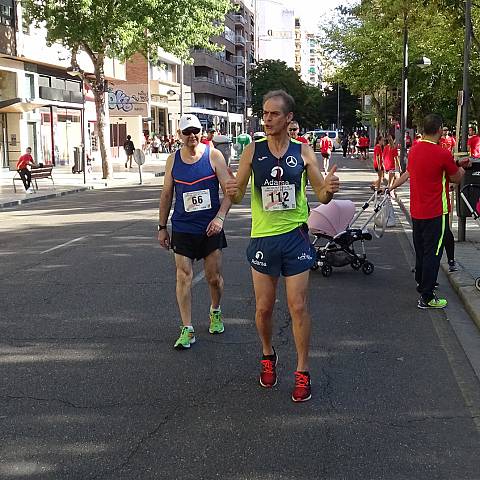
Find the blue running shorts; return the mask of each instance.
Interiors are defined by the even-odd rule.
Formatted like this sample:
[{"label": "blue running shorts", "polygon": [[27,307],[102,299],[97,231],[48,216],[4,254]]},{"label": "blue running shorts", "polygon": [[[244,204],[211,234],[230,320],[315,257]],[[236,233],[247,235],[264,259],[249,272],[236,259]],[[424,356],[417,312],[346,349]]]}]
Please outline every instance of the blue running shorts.
[{"label": "blue running shorts", "polygon": [[259,272],[270,276],[277,277],[281,275],[286,276],[290,276],[298,274],[308,270],[314,265],[316,255],[313,245],[310,243],[308,235],[308,227],[305,225],[283,234],[258,238],[251,238],[249,245],[246,252],[248,260],[252,268]]}]

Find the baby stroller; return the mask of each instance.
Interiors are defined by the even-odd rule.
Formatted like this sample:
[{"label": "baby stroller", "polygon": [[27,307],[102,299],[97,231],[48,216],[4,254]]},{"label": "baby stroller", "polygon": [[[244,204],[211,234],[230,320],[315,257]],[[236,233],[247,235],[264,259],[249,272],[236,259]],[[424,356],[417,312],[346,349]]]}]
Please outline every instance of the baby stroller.
[{"label": "baby stroller", "polygon": [[[471,214],[473,218],[477,223],[480,227],[480,199],[479,199],[475,208],[471,205],[468,199],[465,194],[465,191],[474,188],[480,189],[480,185],[476,184],[466,184],[460,191],[460,195]],[[476,288],[480,291],[480,276],[475,281]]]},{"label": "baby stroller", "polygon": [[[382,211],[382,220],[379,234],[376,233],[377,224],[373,227],[375,235],[380,238],[384,233],[388,218],[384,208],[389,201],[389,190],[385,190],[382,196],[379,191],[374,192],[368,201],[363,204],[359,212],[355,215],[355,204],[349,200],[333,200],[326,204],[321,204],[310,212],[308,223],[311,234],[315,237],[313,244],[316,251],[316,261],[311,270],[321,269],[322,276],[329,277],[332,273],[334,267],[341,267],[349,265],[355,270],[361,270],[364,274],[369,275],[374,272],[374,264],[367,260],[365,242],[372,240],[372,235],[367,229],[368,224]],[[373,200],[374,208],[370,216],[358,227],[352,226],[369,206]],[[358,255],[355,251],[354,245],[356,241],[361,241],[362,253]],[[327,240],[324,245],[319,245],[323,240]]]}]

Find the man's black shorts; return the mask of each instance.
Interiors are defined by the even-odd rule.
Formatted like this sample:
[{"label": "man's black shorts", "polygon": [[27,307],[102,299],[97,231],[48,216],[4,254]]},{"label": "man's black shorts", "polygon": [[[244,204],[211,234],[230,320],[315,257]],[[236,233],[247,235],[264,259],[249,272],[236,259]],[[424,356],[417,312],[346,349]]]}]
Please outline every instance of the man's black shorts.
[{"label": "man's black shorts", "polygon": [[208,237],[206,234],[199,235],[172,231],[171,240],[171,248],[175,253],[189,258],[198,260],[203,259],[216,250],[225,248],[227,245],[226,239],[223,229],[219,234]]}]

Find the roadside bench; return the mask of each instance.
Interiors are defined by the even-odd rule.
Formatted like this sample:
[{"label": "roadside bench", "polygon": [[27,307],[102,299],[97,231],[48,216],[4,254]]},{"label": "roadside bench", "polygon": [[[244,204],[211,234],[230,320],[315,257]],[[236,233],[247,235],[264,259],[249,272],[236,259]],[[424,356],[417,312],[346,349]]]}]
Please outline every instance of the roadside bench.
[{"label": "roadside bench", "polygon": [[[53,166],[51,164],[50,166],[38,167],[33,167],[31,171],[31,177],[32,181],[31,186],[37,192],[38,188],[37,179],[51,179],[54,189],[55,187],[54,181],[52,175]],[[14,190],[16,193],[16,187],[15,182],[18,181],[23,182],[18,172],[17,171],[12,181],[13,183]]]}]

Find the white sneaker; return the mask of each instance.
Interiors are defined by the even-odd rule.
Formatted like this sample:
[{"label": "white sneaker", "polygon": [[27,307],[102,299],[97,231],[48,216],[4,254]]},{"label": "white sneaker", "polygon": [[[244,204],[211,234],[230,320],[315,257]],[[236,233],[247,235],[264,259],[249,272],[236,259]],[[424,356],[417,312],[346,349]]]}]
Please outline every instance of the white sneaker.
[{"label": "white sneaker", "polygon": [[25,191],[27,192],[25,193],[29,194],[33,194],[34,193],[34,189],[33,191],[32,187],[31,187]]}]

